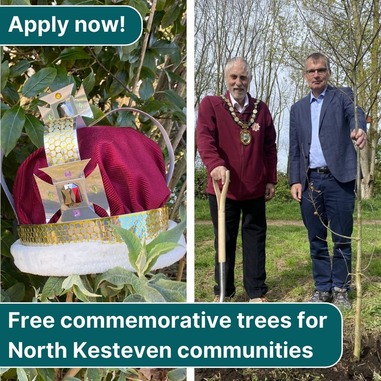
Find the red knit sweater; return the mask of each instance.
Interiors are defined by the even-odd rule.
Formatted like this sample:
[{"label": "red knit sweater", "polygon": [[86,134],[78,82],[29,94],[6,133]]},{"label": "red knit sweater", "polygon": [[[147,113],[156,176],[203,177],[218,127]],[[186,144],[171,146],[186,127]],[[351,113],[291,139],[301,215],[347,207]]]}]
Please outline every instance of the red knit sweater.
[{"label": "red knit sweater", "polygon": [[[234,121],[223,98],[216,96],[207,96],[202,101],[199,107],[196,132],[197,148],[209,174],[216,166],[225,166],[230,172],[230,182],[227,197],[236,200],[246,200],[259,198],[265,194],[266,184],[271,183],[275,184],[277,180],[276,165],[277,167],[276,134],[271,115],[266,104],[261,101],[258,105],[258,111],[255,123],[260,124],[257,132],[250,128],[252,139],[250,145],[244,146],[240,140],[241,127]],[[237,116],[243,121],[248,122],[253,111],[255,101],[249,94],[249,107],[241,114],[236,111]],[[211,176],[208,177],[207,193],[214,194]],[[224,96],[228,97],[228,93]]]}]

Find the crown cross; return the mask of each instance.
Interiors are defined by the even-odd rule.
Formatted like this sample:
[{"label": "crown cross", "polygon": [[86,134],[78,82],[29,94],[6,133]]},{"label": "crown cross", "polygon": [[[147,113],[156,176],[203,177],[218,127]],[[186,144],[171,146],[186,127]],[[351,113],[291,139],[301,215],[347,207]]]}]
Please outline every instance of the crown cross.
[{"label": "crown cross", "polygon": [[81,160],[79,150],[76,131],[76,117],[82,116],[90,116],[91,110],[82,86],[74,98],[71,94],[73,85],[69,85],[46,96],[40,98],[50,104],[51,108],[40,107],[41,114],[45,123],[44,144],[48,167],[39,169],[51,177],[53,185],[34,175],[44,207],[46,223],[61,209],[61,215],[59,222],[75,221],[100,217],[95,213],[94,204],[99,206],[110,215],[110,210],[98,164],[89,176],[85,177],[84,170],[91,159]]}]

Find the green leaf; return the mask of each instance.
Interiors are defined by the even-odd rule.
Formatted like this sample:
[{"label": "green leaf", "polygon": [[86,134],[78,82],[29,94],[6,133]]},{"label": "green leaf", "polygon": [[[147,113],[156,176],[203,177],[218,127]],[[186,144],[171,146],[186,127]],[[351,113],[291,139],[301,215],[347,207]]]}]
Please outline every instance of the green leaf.
[{"label": "green leaf", "polygon": [[186,226],[186,221],[184,220],[179,223],[173,228],[164,232],[162,232],[153,240],[148,244],[147,245],[147,252],[151,252],[155,246],[159,244],[160,243],[170,243],[168,242],[176,243],[178,242]]},{"label": "green leaf", "polygon": [[136,278],[135,282],[134,282],[133,286],[137,294],[141,295],[147,302],[164,302],[166,301],[164,297],[158,290],[154,288],[149,286],[147,279],[144,277],[140,278]]},{"label": "green leaf", "polygon": [[65,48],[61,53],[58,58],[58,60],[75,60],[88,59],[92,59],[92,56],[88,53],[86,52],[84,47],[68,47],[70,48]]},{"label": "green leaf", "polygon": [[144,79],[140,87],[139,92],[140,97],[144,100],[147,100],[152,97],[154,93],[154,89],[152,80],[148,78]]},{"label": "green leaf", "polygon": [[131,368],[118,368],[121,372],[126,374],[129,375],[133,375],[138,376],[138,372],[137,369]]},{"label": "green leaf", "polygon": [[8,61],[4,61],[1,65],[1,89],[2,91],[5,87],[7,83],[9,77],[10,71],[9,67],[9,63]]},{"label": "green leaf", "polygon": [[25,296],[25,284],[20,282],[17,282],[7,289],[6,292],[10,298],[12,302],[22,302]]},{"label": "green leaf", "polygon": [[75,5],[75,6],[79,5],[83,6],[84,5],[104,5],[102,2],[94,0],[65,0],[62,5]]},{"label": "green leaf", "polygon": [[162,110],[163,102],[155,99],[151,99],[147,101],[146,101],[141,109],[151,115],[155,115],[158,111]]},{"label": "green leaf", "polygon": [[49,89],[53,92],[63,88],[64,87],[71,84],[75,84],[75,81],[72,75],[68,75],[66,68],[62,66],[58,66],[57,69],[57,74],[54,80],[51,84]]},{"label": "green leaf", "polygon": [[12,0],[11,3],[11,5],[31,5],[30,2],[30,0]]},{"label": "green leaf", "polygon": [[[1,238],[1,255],[4,256],[11,258],[12,258],[10,251],[11,244],[12,245],[15,241],[15,236],[11,233],[12,232],[8,230],[4,232],[3,231]],[[4,278],[3,274],[2,273],[2,278]],[[3,225],[4,225],[3,221],[2,224]]]},{"label": "green leaf", "polygon": [[144,270],[146,266],[147,262],[147,254],[145,250],[145,247],[142,247],[142,249],[137,258],[135,263],[138,275],[139,276],[141,276],[145,274]]},{"label": "green leaf", "polygon": [[4,113],[3,117],[1,120],[1,146],[3,150],[5,156],[7,156],[12,150],[15,147],[18,140],[21,135],[22,131],[25,121],[25,114],[23,109],[19,106],[15,106]]},{"label": "green leaf", "polygon": [[64,278],[60,277],[49,277],[44,286],[42,290],[41,297],[42,301],[45,301],[49,299],[49,298],[53,298],[61,294],[63,289],[63,282]]},{"label": "green leaf", "polygon": [[186,373],[186,368],[178,368],[170,370],[167,374],[167,377],[168,381],[182,381],[186,380],[186,376],[187,372]]},{"label": "green leaf", "polygon": [[95,368],[88,368],[86,372],[86,379],[90,381],[101,381],[102,379],[103,372],[101,369]]},{"label": "green leaf", "polygon": [[185,84],[186,82],[186,80],[184,78],[177,74],[173,72],[165,70],[165,72],[168,78],[169,82],[173,83],[178,82],[176,83],[181,83]]},{"label": "green leaf", "polygon": [[150,69],[146,67],[143,66],[140,75],[141,79],[145,79],[147,78],[153,81],[156,79],[156,73]]},{"label": "green leaf", "polygon": [[52,381],[56,380],[56,377],[55,370],[51,368],[38,368],[37,370],[40,378],[36,378],[36,381],[42,380],[45,381]]},{"label": "green leaf", "polygon": [[123,268],[119,267],[115,267],[115,268],[109,270],[102,274],[97,275],[96,279],[95,277],[95,282],[96,288],[100,288],[99,287],[102,282],[108,282],[117,286],[123,286],[127,284],[132,284],[137,277],[134,273]]},{"label": "green leaf", "polygon": [[86,288],[79,285],[74,285],[72,289],[76,297],[83,302],[94,302],[98,301],[96,300],[97,296],[98,298],[102,296],[101,295],[91,294]]},{"label": "green leaf", "polygon": [[137,10],[143,18],[148,14],[150,10],[149,9],[147,6],[145,1],[137,0],[130,0],[129,5]]},{"label": "green leaf", "polygon": [[7,371],[11,369],[12,368],[0,368],[0,375],[2,375],[7,372]]},{"label": "green leaf", "polygon": [[83,295],[87,297],[100,297],[100,295],[92,293],[87,289],[79,275],[72,275],[64,279],[64,280],[62,284],[63,289],[67,291],[74,289],[78,292],[78,291]]},{"label": "green leaf", "polygon": [[20,381],[29,381],[28,378],[26,371],[25,372],[24,368],[17,368],[17,379]]},{"label": "green leaf", "polygon": [[9,296],[5,291],[6,290],[1,289],[1,302],[11,302],[11,300]]},{"label": "green leaf", "polygon": [[15,65],[10,68],[9,76],[12,78],[14,78],[19,76],[23,74],[28,70],[30,66],[30,62],[27,60],[22,60],[18,62]]},{"label": "green leaf", "polygon": [[93,114],[93,119],[96,120],[97,120],[103,116],[104,114],[101,109],[100,109],[96,106],[92,104],[90,104],[90,107]]},{"label": "green leaf", "polygon": [[180,220],[182,221],[186,221],[186,216],[187,216],[186,212],[186,208],[182,205],[180,205],[179,212]]},{"label": "green leaf", "polygon": [[174,120],[178,120],[181,123],[186,123],[186,114],[182,111],[174,111],[172,114],[172,116]]},{"label": "green leaf", "polygon": [[122,126],[120,127],[127,126],[131,126],[135,127],[136,126],[135,121],[135,117],[133,113],[123,111],[125,112],[119,112],[115,123],[117,127],[118,126]]},{"label": "green leaf", "polygon": [[91,71],[87,77],[85,77],[82,83],[84,87],[85,93],[88,94],[92,91],[96,83],[96,80],[95,75],[93,71]]},{"label": "green leaf", "polygon": [[168,242],[162,242],[164,243],[159,243],[151,248],[150,252],[148,252],[148,253],[145,266],[143,269],[143,273],[145,274],[149,272],[152,268],[160,256],[174,249],[178,246],[180,246],[176,243]]},{"label": "green leaf", "polygon": [[161,11],[165,10],[166,0],[158,0],[157,2],[156,9],[157,11]]},{"label": "green leaf", "polygon": [[142,296],[138,294],[129,294],[123,301],[123,302],[127,303],[141,303],[146,302],[146,301],[143,296]]},{"label": "green leaf", "polygon": [[26,114],[25,117],[25,130],[32,142],[38,148],[43,146],[44,142],[43,133],[44,135],[44,127],[43,125],[37,118],[30,114]]},{"label": "green leaf", "polygon": [[57,74],[57,69],[49,67],[48,68],[44,68],[39,71],[27,80],[25,84],[22,89],[22,93],[24,96],[29,98],[35,96],[40,92],[44,90],[49,87],[54,80]]},{"label": "green leaf", "polygon": [[131,264],[135,269],[137,272],[138,270],[136,263],[139,255],[142,249],[142,245],[139,238],[133,233],[130,231],[122,228],[118,226],[114,226],[114,228],[126,244],[128,248],[128,256]]},{"label": "green leaf", "polygon": [[3,88],[2,93],[4,101],[8,103],[9,105],[13,106],[17,104],[20,100],[20,98],[19,94],[15,88],[13,83],[7,82],[6,86]]},{"label": "green leaf", "polygon": [[185,100],[177,94],[177,92],[173,90],[166,90],[162,92],[161,93],[165,95],[166,99],[175,105],[180,109],[182,110],[186,105]]},{"label": "green leaf", "polygon": [[145,54],[143,63],[143,67],[147,68],[152,71],[155,72],[157,68],[156,65],[156,58],[157,58],[154,50],[150,49],[147,49]]},{"label": "green leaf", "polygon": [[127,82],[128,74],[127,72],[123,71],[119,71],[119,72],[115,74],[116,79],[115,77],[112,82],[108,91],[108,96],[111,97],[115,97],[123,92],[124,93],[126,92],[126,88],[123,84]]},{"label": "green leaf", "polygon": [[165,298],[167,302],[186,302],[186,283],[184,282],[176,281],[168,279],[164,274],[159,273],[152,278],[149,283],[151,287],[156,288]]},{"label": "green leaf", "polygon": [[134,44],[126,46],[118,46],[117,49],[119,56],[120,61],[123,62],[130,61],[131,57],[131,53],[136,49],[137,49],[139,45],[139,41],[138,41],[134,43]]},{"label": "green leaf", "polygon": [[156,40],[152,46],[152,48],[161,56],[170,56],[173,63],[173,64],[178,65],[181,61],[181,52],[179,46],[175,43],[171,41],[163,40]]},{"label": "green leaf", "polygon": [[163,28],[171,27],[180,16],[182,11],[182,9],[178,4],[176,1],[170,8],[165,11],[162,21],[161,26]]},{"label": "green leaf", "polygon": [[99,289],[103,297],[108,298],[116,296],[123,290],[124,286],[120,285],[121,286],[113,286],[108,283],[108,282],[104,282],[100,284],[100,288]]}]

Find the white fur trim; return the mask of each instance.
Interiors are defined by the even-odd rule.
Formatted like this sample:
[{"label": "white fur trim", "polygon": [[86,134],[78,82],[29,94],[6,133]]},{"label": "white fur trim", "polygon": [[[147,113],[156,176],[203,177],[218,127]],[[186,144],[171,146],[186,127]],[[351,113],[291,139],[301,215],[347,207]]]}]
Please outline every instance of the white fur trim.
[{"label": "white fur trim", "polygon": [[[123,243],[117,243],[109,244],[102,242],[70,243],[68,244],[44,246],[24,246],[18,239],[11,247],[11,252],[14,258],[15,264],[22,272],[46,276],[67,276],[75,274],[80,275],[102,273],[114,267],[122,267],[133,272],[134,270],[129,261],[127,245]],[[186,254],[186,242],[184,236],[182,235],[175,249],[159,257],[152,270],[167,267],[181,259]],[[177,225],[174,221],[169,221],[169,230]]]}]

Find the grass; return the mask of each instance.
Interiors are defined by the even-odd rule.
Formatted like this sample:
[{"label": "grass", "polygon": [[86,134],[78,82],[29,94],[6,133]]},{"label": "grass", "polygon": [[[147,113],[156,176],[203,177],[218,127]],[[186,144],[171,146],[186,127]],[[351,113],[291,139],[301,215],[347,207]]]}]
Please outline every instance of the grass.
[{"label": "grass", "polygon": [[[269,287],[268,297],[271,301],[292,302],[302,302],[308,299],[313,290],[313,284],[311,272],[311,264],[306,230],[303,225],[297,226],[289,224],[277,225],[276,220],[300,220],[300,213],[297,203],[289,203],[269,202],[267,211],[269,223],[267,238],[267,283]],[[362,232],[363,272],[363,285],[364,293],[362,314],[365,327],[371,330],[381,331],[381,208],[381,202],[377,201],[368,204]],[[195,219],[204,223],[196,223],[195,228],[195,300],[199,302],[208,302],[212,300],[214,280],[214,239],[207,201],[196,200]],[[242,270],[241,241],[239,236],[237,251],[236,271],[237,301],[247,301],[248,299],[242,285]],[[353,241],[353,270],[356,264],[357,244]],[[343,314],[348,321],[352,321],[354,317],[354,308],[348,313]],[[353,237],[357,237],[357,226],[355,226]],[[379,221],[367,221],[367,219],[374,219]],[[351,296],[355,297],[355,289]]]},{"label": "grass", "polygon": [[[279,201],[275,199],[267,204],[268,233],[267,238],[267,284],[269,288],[268,297],[270,301],[279,302],[302,302],[308,300],[314,288],[313,284],[307,232],[303,224],[288,224],[283,221],[301,221],[299,206],[296,202]],[[381,331],[381,196],[374,200],[362,202],[363,219],[362,240],[363,289],[362,310],[362,334],[366,343],[371,338],[377,338]],[[211,302],[213,297],[214,275],[214,242],[213,229],[210,219],[208,201],[195,199],[195,302]],[[268,370],[265,377],[258,369],[244,369],[242,374],[246,380],[254,381],[274,379],[288,381],[320,381],[336,379],[340,379],[340,376],[332,378],[319,370],[279,369]],[[249,300],[242,286],[242,267],[241,240],[239,236],[238,241],[236,267],[236,300],[241,303]],[[354,320],[355,308],[343,312],[344,324],[344,333],[349,346],[353,345]],[[202,381],[222,381],[226,379],[225,374],[217,369]],[[353,241],[353,270],[356,265],[357,243]],[[372,377],[372,381],[381,381],[380,371],[376,369]],[[365,381],[363,374],[353,374],[353,381]],[[355,224],[353,237],[357,237],[358,229]],[[348,359],[341,364],[344,370],[348,364]],[[356,295],[356,290],[353,285],[352,300]],[[236,376],[229,373],[229,381]],[[237,378],[240,373],[237,369]],[[342,368],[338,366],[337,371]]]},{"label": "grass", "polygon": [[[301,220],[299,204],[297,202],[280,200],[276,198],[268,203],[267,204],[267,218],[269,221],[276,220]],[[381,197],[379,196],[371,200],[366,200],[362,201],[362,218],[365,220],[380,220],[381,224]],[[210,216],[208,200],[202,199],[195,199],[195,220],[210,220]],[[357,217],[357,211],[355,210],[354,216]]]}]

